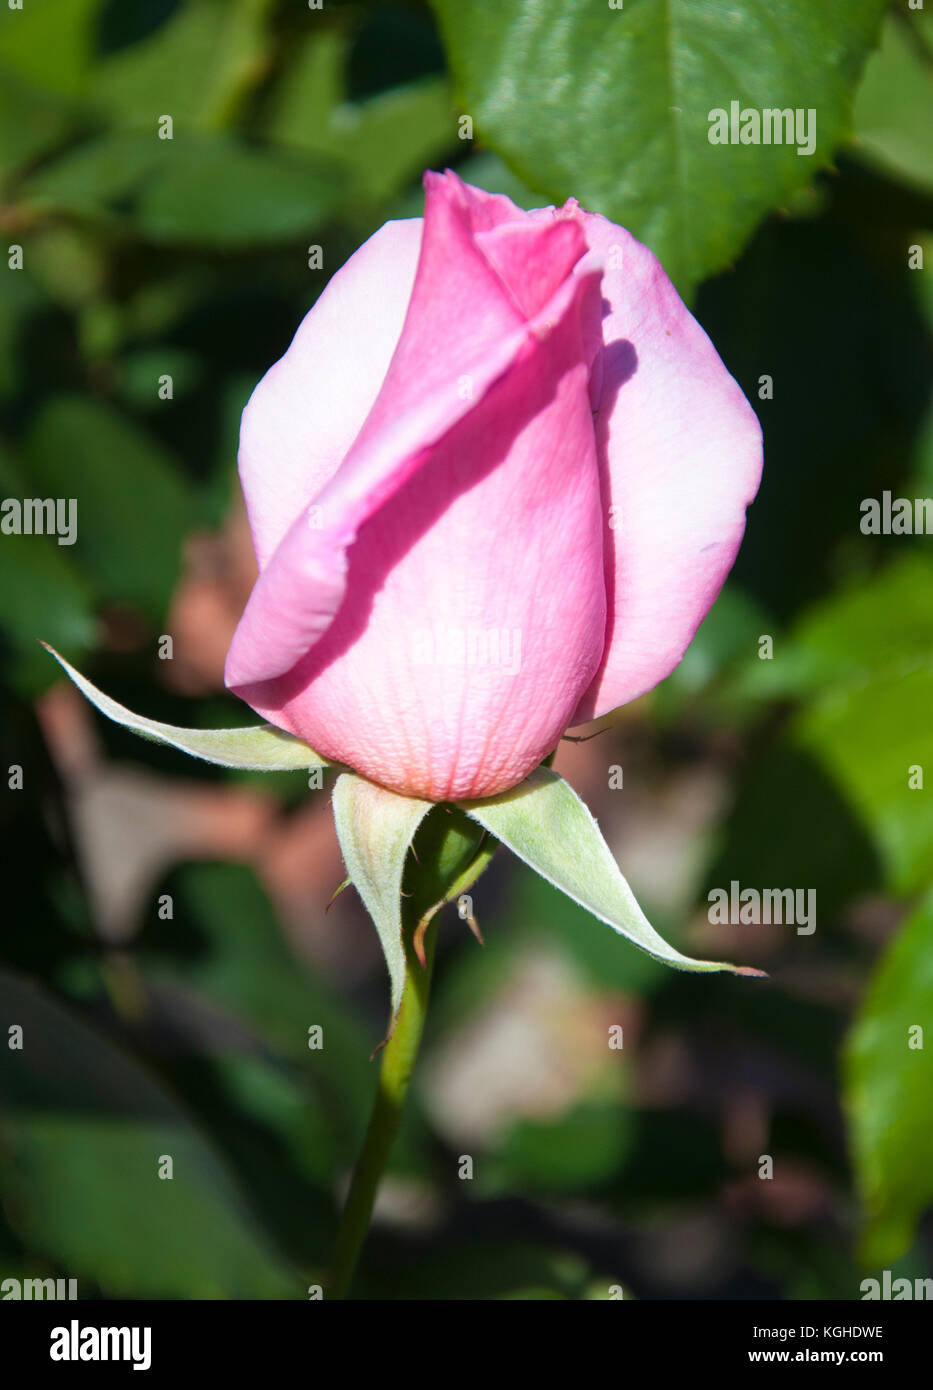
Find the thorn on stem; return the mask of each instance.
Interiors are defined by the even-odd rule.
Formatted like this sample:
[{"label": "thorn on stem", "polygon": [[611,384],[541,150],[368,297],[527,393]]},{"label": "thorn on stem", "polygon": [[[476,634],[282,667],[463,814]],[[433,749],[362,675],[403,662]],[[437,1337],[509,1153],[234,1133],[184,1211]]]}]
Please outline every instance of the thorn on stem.
[{"label": "thorn on stem", "polygon": [[327,914],[339,895],[349,886],[351,880],[347,878],[335,889],[324,910]]},{"label": "thorn on stem", "polygon": [[484,946],[484,939],[476,917],[472,914],[467,914],[462,918],[467,924],[472,934],[480,945]]},{"label": "thorn on stem", "polygon": [[417,925],[413,937],[413,948],[422,969],[426,969],[426,958],[424,946],[424,940],[427,928],[436,913],[442,905],[443,901],[435,905],[422,916]]}]

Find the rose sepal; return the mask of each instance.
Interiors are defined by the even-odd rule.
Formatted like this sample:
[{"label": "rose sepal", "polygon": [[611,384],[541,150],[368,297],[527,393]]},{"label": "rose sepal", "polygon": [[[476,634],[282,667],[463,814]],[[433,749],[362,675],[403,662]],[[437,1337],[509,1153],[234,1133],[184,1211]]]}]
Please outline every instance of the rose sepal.
[{"label": "rose sepal", "polygon": [[148,719],[129,710],[102,692],[44,641],[44,648],[52,655],[75,685],[96,708],[109,719],[148,740],[174,747],[192,756],[217,765],[243,770],[266,771],[299,770],[332,765],[300,739],[268,723],[238,728],[204,729],[183,728]]},{"label": "rose sepal", "polygon": [[724,962],[700,960],[683,955],[664,940],[646,918],[589,809],[564,779],[548,767],[540,766],[514,788],[492,798],[459,804],[464,811],[542,877],[621,935],[658,960],[681,970],[700,972],[726,971],[747,975],[762,975],[761,971]]}]

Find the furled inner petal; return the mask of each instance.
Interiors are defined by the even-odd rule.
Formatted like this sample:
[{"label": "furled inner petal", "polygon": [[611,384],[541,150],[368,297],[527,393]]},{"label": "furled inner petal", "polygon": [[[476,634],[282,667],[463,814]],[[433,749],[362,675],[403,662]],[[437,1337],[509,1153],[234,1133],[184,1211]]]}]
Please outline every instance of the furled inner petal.
[{"label": "furled inner petal", "polygon": [[[402,333],[378,397],[347,456],[309,508],[299,513],[259,576],[228,653],[226,681],[233,689],[282,676],[319,640],[336,614],[345,593],[348,549],[361,526],[424,463],[433,444],[471,411],[495,382],[566,312],[577,294],[570,270],[587,249],[581,228],[569,223],[538,226],[519,259],[502,226],[484,234],[491,238],[488,256],[473,227],[474,204],[455,175],[427,175],[426,213],[418,269]],[[527,318],[523,306],[537,304],[552,281],[554,259],[564,270],[564,279],[537,313]]]},{"label": "furled inner petal", "polygon": [[655,257],[629,234],[600,216],[584,214],[587,240],[606,262],[602,288],[606,309],[602,327],[604,345],[590,377],[604,500],[604,545],[608,607],[606,647],[602,665],[574,714],[574,723],[597,717],[651,689],[677,665],[730,570],[744,533],[745,511],[758,489],[762,460],[761,429],[752,408],[718,356],[710,340],[685,307]]}]

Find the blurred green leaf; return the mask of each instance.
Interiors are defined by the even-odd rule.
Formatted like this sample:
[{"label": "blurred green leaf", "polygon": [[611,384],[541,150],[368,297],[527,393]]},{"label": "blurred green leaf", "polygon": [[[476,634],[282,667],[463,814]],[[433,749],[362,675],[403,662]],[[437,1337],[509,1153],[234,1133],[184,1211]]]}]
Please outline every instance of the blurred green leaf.
[{"label": "blurred green leaf", "polygon": [[294,54],[274,97],[267,132],[269,139],[304,148],[319,149],[326,142],[335,109],[344,97],[344,71],[350,38],[340,29],[330,29],[314,33],[306,38]]},{"label": "blurred green leaf", "polygon": [[[250,1055],[239,1040],[227,1045],[217,1039],[209,1054],[183,1051],[173,1061],[172,1083],[188,1110],[205,1127],[233,1169],[238,1182],[276,1244],[300,1267],[321,1267],[330,1259],[336,1227],[334,1129],[320,1100],[281,1060],[269,1055]],[[191,1001],[174,993],[171,1004],[178,1014]]]},{"label": "blurred green leaf", "polygon": [[5,604],[0,623],[9,663],[7,676],[24,695],[34,695],[51,683],[49,667],[37,640],[42,633],[76,657],[93,645],[95,625],[89,593],[80,575],[53,538],[33,536],[4,536],[0,542],[0,590],[14,597]]},{"label": "blurred green leaf", "polygon": [[[45,165],[21,186],[20,197],[36,211],[64,211],[94,216],[105,213],[111,204],[125,201],[137,189],[159,161],[169,158],[172,151],[171,142],[159,142],[156,138],[118,132],[108,132],[73,147]],[[169,155],[164,154],[168,145]]]},{"label": "blurred green leaf", "polygon": [[933,665],[933,639],[929,618],[933,595],[933,559],[915,550],[890,563],[880,571],[810,605],[788,634],[775,636],[772,659],[759,659],[756,647],[736,682],[743,694],[773,698],[816,694],[822,691],[862,685],[878,676],[898,677]]},{"label": "blurred green leaf", "polygon": [[44,302],[41,293],[31,277],[22,272],[7,272],[4,284],[4,291],[0,298],[0,396],[7,397],[23,387],[24,365],[21,344],[28,319]]},{"label": "blurred green leaf", "polygon": [[356,195],[370,202],[380,202],[394,194],[408,180],[453,147],[457,135],[449,87],[444,78],[430,78],[396,87],[357,103],[345,99],[345,69],[350,37],[334,29],[308,39],[278,92],[275,115],[267,133],[272,139],[345,162],[349,167]]},{"label": "blurred green leaf", "polygon": [[47,401],[28,433],[23,454],[29,467],[26,481],[35,495],[77,500],[77,538],[69,556],[91,583],[97,599],[136,604],[153,621],[163,615],[178,575],[182,540],[193,515],[186,486],[164,450],[137,427],[100,402],[81,397],[61,396]]},{"label": "blurred green leaf", "polygon": [[[165,375],[171,376],[173,399],[180,399],[196,389],[203,380],[204,364],[197,355],[182,348],[160,344],[135,349],[123,354],[120,363],[120,396],[137,410],[145,411],[158,408],[161,404],[160,395],[161,378]],[[236,457],[235,450],[229,457]]]},{"label": "blurred green leaf", "polygon": [[25,80],[4,62],[0,62],[0,171],[6,176],[55,145],[69,132],[72,118],[66,104]]},{"label": "blurred green leaf", "polygon": [[[933,666],[903,674],[883,675],[860,687],[840,690],[818,698],[796,721],[795,738],[829,771],[876,842],[889,886],[897,893],[909,893],[924,888],[933,878],[933,788],[929,787],[933,763]],[[917,778],[917,767],[926,785],[910,786]]]},{"label": "blurred green leaf", "polygon": [[[0,625],[8,678],[25,696],[35,694],[50,683],[49,662],[37,639],[46,633],[55,633],[53,640],[74,656],[92,645],[95,627],[89,590],[70,556],[71,547],[61,547],[54,536],[4,534],[0,536],[0,590],[8,597],[0,614]],[[0,450],[0,495],[24,499],[30,493],[8,455]]]},{"label": "blurred green leaf", "polygon": [[95,109],[120,127],[155,132],[159,116],[171,115],[177,131],[185,128],[226,125],[236,116],[240,100],[268,67],[264,22],[271,0],[186,0],[161,24],[139,40],[102,55],[95,66],[95,81],[90,97]]},{"label": "blurred green leaf", "polygon": [[[849,160],[845,174],[824,183],[832,199],[823,216],[809,219],[770,218],[733,271],[705,282],[696,302],[699,320],[761,417],[766,457],[760,492],[748,513],[746,532],[731,578],[758,599],[777,622],[797,614],[801,607],[837,587],[844,577],[873,569],[887,544],[899,549],[900,540],[860,534],[861,501],[905,482],[918,427],[929,409],[933,342],[917,302],[929,275],[908,269],[906,247],[915,240],[916,207],[896,203],[889,188]],[[761,375],[772,378],[773,400],[759,399]]]},{"label": "blurred green leaf", "polygon": [[523,1120],[512,1126],[491,1161],[492,1184],[521,1192],[528,1191],[552,1195],[562,1193],[578,1195],[608,1179],[622,1164],[633,1140],[631,1113],[620,1103],[594,1101],[583,1102],[558,1118],[547,1121]]},{"label": "blurred green leaf", "polygon": [[343,190],[338,166],[300,153],[239,145],[229,141],[205,141],[177,143],[175,158],[163,160],[157,177],[144,185],[133,216],[140,233],[158,242],[190,242],[211,247],[235,247],[292,238],[321,224],[335,209]]},{"label": "blurred green leaf", "polygon": [[102,296],[107,270],[106,257],[99,243],[82,228],[63,223],[53,224],[46,223],[29,234],[26,261],[30,275],[52,301],[67,310],[83,310],[93,312],[112,312],[112,308]]},{"label": "blurred green leaf", "polygon": [[[198,993],[242,1019],[281,1056],[301,1063],[301,1073],[324,1095],[337,1129],[362,1120],[376,1075],[357,1018],[331,994],[323,982],[299,962],[283,940],[282,929],[252,871],[243,865],[193,864],[177,869],[169,885],[176,911],[171,934],[162,922],[144,934],[140,952],[149,979],[168,979]],[[309,1028],[322,1028],[323,1047],[309,1048]]]},{"label": "blurred green leaf", "polygon": [[[282,1298],[304,1296],[302,1280],[266,1241],[210,1144],[160,1084],[85,1023],[24,979],[0,972],[0,1017],[23,1028],[23,1051],[0,1048],[0,1088],[4,1101],[0,1129],[7,1208],[19,1237],[78,1279],[95,1281],[109,1296]],[[172,1179],[158,1178],[163,1155],[173,1159]]]},{"label": "blurred green leaf", "polygon": [[65,211],[86,216],[109,218],[133,228],[138,235],[158,243],[188,243],[211,248],[235,248],[296,237],[327,218],[336,207],[342,188],[338,165],[300,152],[264,149],[212,134],[186,134],[170,140],[127,132],[107,132],[63,154],[25,182],[20,194],[32,211]]},{"label": "blurred green leaf", "polygon": [[875,838],[889,883],[895,892],[911,892],[926,885],[933,871],[933,802],[924,786],[911,787],[912,768],[933,768],[933,728],[929,716],[933,691],[933,646],[929,618],[933,594],[933,561],[915,550],[888,565],[880,574],[829,597],[808,609],[787,639],[776,638],[773,660],[753,662],[742,679],[743,689],[755,694],[808,696],[810,703],[796,718],[792,732],[793,741],[820,763],[849,801],[863,826]]},{"label": "blurred green leaf", "polygon": [[[186,1100],[218,1137],[281,1246],[309,1260],[326,1258],[333,1232],[333,1164],[353,1162],[358,1149],[378,1072],[370,1063],[365,1026],[312,969],[305,968],[288,946],[266,896],[250,868],[230,864],[191,864],[178,867],[163,884],[173,903],[173,921],[147,924],[136,955],[150,985],[173,992],[175,1012],[196,1006],[223,1012],[211,1052],[177,1064]],[[251,1036],[256,1055],[248,1055],[251,1039],[240,1040],[244,1027]],[[296,1228],[295,1211],[302,1211],[302,1223]],[[191,1037],[203,1037],[203,1030],[192,1029]]]},{"label": "blurred green leaf", "polygon": [[[733,819],[749,859],[757,863],[764,846],[775,844],[776,826],[765,832],[769,806],[792,818],[792,840],[801,842],[791,862],[806,864],[826,903],[843,906],[839,896],[847,881],[853,893],[865,885],[871,859],[863,852],[845,859],[861,866],[854,875],[840,858],[846,838],[842,816],[827,813],[830,803],[809,772],[793,791],[801,751],[828,774],[876,845],[887,882],[895,892],[912,892],[924,886],[933,872],[933,803],[924,787],[910,785],[933,766],[933,729],[929,717],[933,685],[933,639],[928,618],[933,597],[933,560],[913,549],[882,570],[810,605],[788,635],[775,636],[772,659],[750,658],[736,677],[733,690],[745,696],[806,699],[789,732],[797,751],[782,767],[782,753],[767,770],[760,767],[750,779]],[[806,853],[805,841],[814,834],[821,854]],[[837,842],[836,855],[826,854],[829,834]],[[786,835],[781,836],[781,854],[787,850]],[[778,881],[767,874],[757,881]],[[819,821],[831,829],[817,831]]]},{"label": "blurred green leaf", "polygon": [[27,1],[20,9],[13,9],[6,5],[0,8],[0,57],[21,75],[54,92],[69,96],[78,95],[85,85],[94,53],[95,25],[103,0],[48,0],[44,3],[32,4]]},{"label": "blurred green leaf", "polygon": [[[828,925],[834,916],[859,896],[881,888],[881,874],[870,826],[866,827],[820,759],[781,739],[767,742],[758,754],[749,756],[736,789],[734,803],[719,831],[717,847],[706,876],[706,888],[728,888],[733,878],[743,886],[768,885],[812,889],[816,895],[818,932]],[[737,951],[755,936],[756,926],[736,926]],[[788,946],[797,939],[793,926],[784,927]]]},{"label": "blurred green leaf", "polygon": [[[558,202],[575,195],[586,207],[624,225],[653,249],[683,293],[734,257],[760,218],[808,181],[848,134],[852,93],[877,32],[885,0],[748,0],[741,6],[698,4],[690,0],[628,0],[623,8],[577,0],[434,0],[466,112],[474,117],[478,135],[501,151],[525,180]],[[711,145],[709,112],[736,100],[743,107],[816,110],[813,157],[799,156],[795,145]]]},{"label": "blurred green leaf", "polygon": [[933,1053],[928,1035],[933,1014],[933,899],[928,899],[903,926],[882,959],[861,1006],[846,1046],[845,1086],[853,1155],[867,1220],[862,1249],[864,1263],[879,1270],[890,1266],[911,1244],[917,1219],[933,1200],[933,1129],[930,1124],[930,1098],[933,1093]]},{"label": "blurred green leaf", "polygon": [[905,6],[890,14],[884,24],[880,49],[870,60],[855,103],[854,129],[860,153],[883,171],[925,189],[933,189],[933,148],[928,134],[933,113],[933,11],[908,10]]},{"label": "blurred green leaf", "polygon": [[170,114],[179,131],[199,123],[215,70],[215,61],[222,42],[224,11],[233,7],[218,0],[189,1],[178,6],[169,20],[146,38],[102,57],[96,67],[93,100],[95,107],[119,128],[143,130],[155,137],[159,116]]}]

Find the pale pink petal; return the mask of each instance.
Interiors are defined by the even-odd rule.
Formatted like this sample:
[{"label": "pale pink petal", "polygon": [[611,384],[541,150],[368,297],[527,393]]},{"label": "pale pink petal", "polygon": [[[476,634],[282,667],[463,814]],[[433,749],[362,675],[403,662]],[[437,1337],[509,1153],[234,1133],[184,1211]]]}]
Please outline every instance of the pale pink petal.
[{"label": "pale pink petal", "polygon": [[598,673],[575,712],[574,723],[597,717],[651,689],[678,664],[731,568],[745,529],[745,509],[757,493],[762,463],[761,429],[753,410],[719,358],[708,337],[686,309],[655,257],[628,233],[597,215],[582,215],[589,245],[605,262],[602,292],[608,311],[603,321],[604,350],[594,375],[597,447],[603,479],[608,621],[606,651]]},{"label": "pale pink petal", "polygon": [[578,226],[554,222],[513,254],[519,238],[500,235],[503,218],[477,230],[475,200],[449,177],[429,184],[425,236],[409,314],[382,392],[348,458],[314,502],[324,525],[314,531],[300,515],[258,581],[228,659],[227,682],[266,718],[299,734],[323,753],[401,792],[438,799],[479,797],[517,782],[553,747],[599,662],[606,625],[599,487],[583,338],[598,318],[598,271],[570,273],[585,244]]},{"label": "pale pink petal", "polygon": [[433,800],[474,799],[518,783],[556,744],[601,658],[605,622],[600,491],[578,315],[570,311],[485,396],[475,411],[445,434],[421,469],[363,525],[348,552],[347,596],[322,639],[286,676],[238,691],[263,717],[301,736],[325,756],[342,761],[392,790]]},{"label": "pale pink petal", "polygon": [[[402,333],[379,395],[348,456],[309,508],[296,517],[257,581],[228,653],[225,680],[234,690],[285,674],[323,635],[342,602],[346,583],[346,553],[361,525],[424,463],[428,450],[459,420],[470,413],[495,381],[523,355],[533,351],[537,338],[567,310],[577,293],[570,272],[586,248],[581,229],[568,223],[541,227],[519,264],[495,241],[488,257],[471,223],[472,206],[460,181],[451,175],[426,175],[426,215],[416,279]],[[542,290],[553,280],[553,265],[563,267],[563,283],[535,317],[526,318],[520,304],[538,304]]]},{"label": "pale pink petal", "polygon": [[355,440],[381,388],[400,334],[411,295],[421,240],[422,219],[387,222],[337,271],[300,325],[286,354],[267,371],[251,396],[242,416],[238,464],[258,562],[262,569],[298,515],[331,478]]}]

